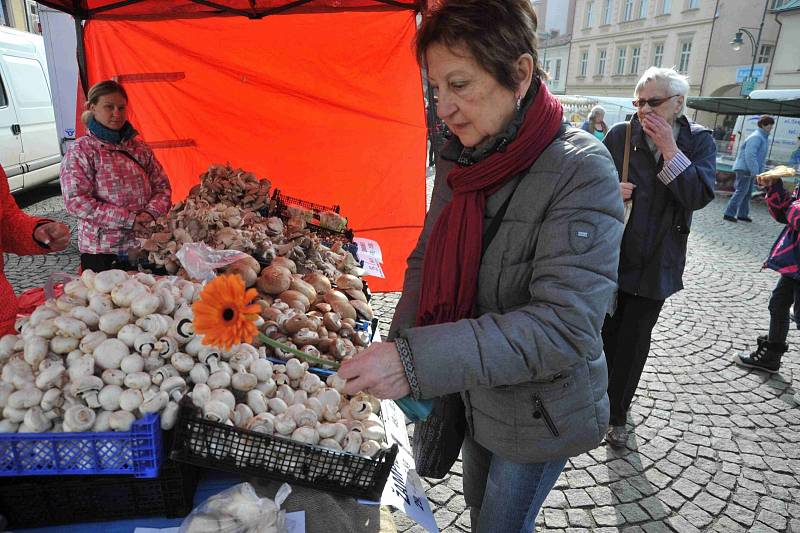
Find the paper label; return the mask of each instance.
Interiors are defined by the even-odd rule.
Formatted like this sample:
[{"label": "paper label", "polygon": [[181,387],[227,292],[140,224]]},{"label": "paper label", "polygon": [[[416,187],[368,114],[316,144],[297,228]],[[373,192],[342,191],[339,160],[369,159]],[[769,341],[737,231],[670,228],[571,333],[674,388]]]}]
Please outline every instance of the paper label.
[{"label": "paper label", "polygon": [[365,271],[365,275],[370,276],[381,278],[385,278],[385,275],[383,271],[380,263],[376,260],[372,258],[366,258],[362,260],[364,264],[363,267]]},{"label": "paper label", "polygon": [[405,417],[402,411],[393,401],[383,400],[380,406],[388,444],[398,444],[398,453],[380,500],[381,505],[390,505],[402,511],[410,518],[431,533],[438,533],[439,531],[421,481],[415,470],[415,465],[405,423]]},{"label": "paper label", "polygon": [[377,241],[359,237],[357,237],[352,240],[358,247],[358,256],[360,260],[373,259],[379,263],[383,263],[382,256],[382,252],[380,246]]}]

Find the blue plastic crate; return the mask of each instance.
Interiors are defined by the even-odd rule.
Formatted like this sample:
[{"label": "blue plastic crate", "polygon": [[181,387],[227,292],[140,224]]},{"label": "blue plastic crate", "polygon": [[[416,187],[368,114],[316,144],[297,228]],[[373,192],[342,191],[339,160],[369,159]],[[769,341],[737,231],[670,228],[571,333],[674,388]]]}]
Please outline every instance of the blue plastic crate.
[{"label": "blue plastic crate", "polygon": [[26,433],[0,434],[0,476],[65,475],[94,475],[127,474],[139,478],[153,478],[158,476],[162,458],[162,434],[160,426],[160,415],[149,414],[144,418],[136,420],[128,432],[74,433]]}]

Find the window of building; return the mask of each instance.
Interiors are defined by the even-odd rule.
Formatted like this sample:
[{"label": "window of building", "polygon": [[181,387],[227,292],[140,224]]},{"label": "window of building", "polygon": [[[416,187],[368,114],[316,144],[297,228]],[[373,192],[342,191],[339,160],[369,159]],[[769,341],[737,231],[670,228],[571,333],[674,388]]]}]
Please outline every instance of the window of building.
[{"label": "window of building", "polygon": [[613,0],[604,0],[603,17],[603,23],[606,25],[610,25],[612,21],[613,7]]},{"label": "window of building", "polygon": [[561,60],[562,59],[558,58],[554,60],[554,69],[553,76],[552,76],[554,81],[558,81],[560,80]]},{"label": "window of building", "polygon": [[606,49],[601,49],[598,53],[598,60],[597,75],[603,76],[605,72],[607,53]]},{"label": "window of building", "polygon": [[699,9],[700,0],[687,0],[687,9]]},{"label": "window of building", "polygon": [[669,14],[671,11],[671,0],[662,0],[660,14]]},{"label": "window of building", "polygon": [[681,43],[679,63],[678,66],[678,71],[682,73],[687,73],[688,71],[691,51],[692,45],[691,41],[685,41]]},{"label": "window of building", "polygon": [[627,49],[624,47],[620,47],[618,50],[617,61],[616,74],[621,75],[625,73],[625,69]]},{"label": "window of building", "polygon": [[581,77],[585,77],[587,75],[588,65],[588,59],[589,51],[582,51],[580,57],[580,68],[579,72]]},{"label": "window of building", "polygon": [[0,0],[0,24],[7,26],[12,26],[12,22],[10,18],[10,11],[8,8],[6,0]]},{"label": "window of building", "polygon": [[658,43],[654,45],[653,65],[657,67],[661,67],[663,62],[664,47],[664,43]]},{"label": "window of building", "polygon": [[766,63],[770,62],[773,50],[773,45],[761,45],[759,51],[756,63]]},{"label": "window of building", "polygon": [[633,19],[633,14],[634,0],[624,0],[623,12],[623,16],[622,21],[629,21]]},{"label": "window of building", "polygon": [[788,3],[788,0],[771,0],[770,9],[779,9],[783,7],[784,7],[784,5]]},{"label": "window of building", "polygon": [[25,16],[26,30],[31,33],[42,34],[39,18],[37,1],[31,0],[25,0],[23,3],[25,10]]},{"label": "window of building", "polygon": [[545,72],[549,75],[550,73],[551,60],[546,60],[544,63],[543,68]]},{"label": "window of building", "polygon": [[629,73],[632,74],[638,74],[639,65],[640,51],[640,46],[635,46],[631,48],[631,61]]},{"label": "window of building", "polygon": [[647,18],[649,7],[649,1],[647,0],[640,0],[639,4],[638,17],[638,18],[642,19]]},{"label": "window of building", "polygon": [[592,26],[593,10],[594,4],[593,0],[588,0],[586,4],[585,16],[584,21],[584,28],[589,28]]}]

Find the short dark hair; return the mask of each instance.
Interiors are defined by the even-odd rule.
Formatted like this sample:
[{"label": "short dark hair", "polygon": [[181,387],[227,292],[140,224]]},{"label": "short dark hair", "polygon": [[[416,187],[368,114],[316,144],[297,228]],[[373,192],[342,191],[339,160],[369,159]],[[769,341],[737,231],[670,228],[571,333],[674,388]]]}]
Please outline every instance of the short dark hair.
[{"label": "short dark hair", "polygon": [[762,115],[764,116],[761,116],[757,124],[759,128],[763,128],[765,126],[771,125],[775,123],[775,121],[772,117],[767,115]]},{"label": "short dark hair", "polygon": [[499,84],[513,91],[517,90],[522,80],[517,79],[515,64],[521,55],[527,53],[532,55],[534,64],[533,77],[537,79],[546,79],[546,74],[539,68],[536,33],[538,20],[529,0],[460,0],[443,2],[426,15],[418,31],[416,41],[416,53],[418,64],[423,65],[427,48],[436,42],[452,49],[463,45],[470,51],[476,62],[496,79]]}]

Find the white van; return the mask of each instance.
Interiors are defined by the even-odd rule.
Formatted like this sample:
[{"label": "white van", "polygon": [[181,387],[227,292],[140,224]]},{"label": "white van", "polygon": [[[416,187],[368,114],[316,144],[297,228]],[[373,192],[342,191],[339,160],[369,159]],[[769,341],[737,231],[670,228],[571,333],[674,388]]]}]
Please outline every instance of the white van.
[{"label": "white van", "polygon": [[10,189],[15,191],[58,178],[62,155],[58,139],[45,56],[44,43],[40,36],[0,26],[0,163],[8,176]]}]

